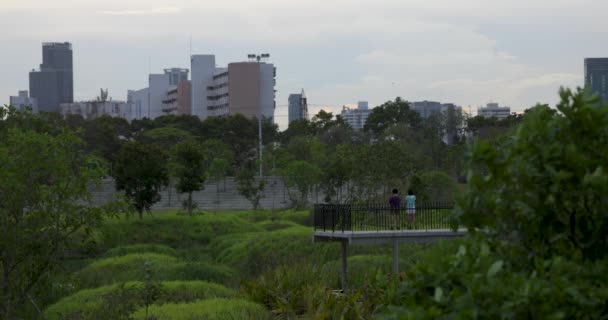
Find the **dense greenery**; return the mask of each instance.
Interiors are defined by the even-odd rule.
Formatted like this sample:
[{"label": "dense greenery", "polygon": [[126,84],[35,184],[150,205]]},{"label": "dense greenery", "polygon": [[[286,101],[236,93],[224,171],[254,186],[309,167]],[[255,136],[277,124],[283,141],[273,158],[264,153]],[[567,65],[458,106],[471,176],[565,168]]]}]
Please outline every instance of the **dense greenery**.
[{"label": "dense greenery", "polygon": [[[340,260],[339,246],[334,243],[311,243],[311,212],[288,210],[201,211],[194,215],[180,215],[173,211],[154,211],[138,220],[122,214],[104,217],[104,213],[121,208],[98,208],[86,202],[89,184],[107,174],[115,176],[140,169],[130,163],[125,154],[133,154],[152,175],[143,184],[151,197],[138,207],[147,210],[159,188],[177,176],[177,153],[163,154],[171,145],[187,146],[181,175],[198,183],[205,176],[219,181],[223,175],[242,173],[240,186],[254,203],[262,189],[253,178],[257,167],[256,122],[239,116],[201,121],[195,118],[170,116],[129,122],[105,117],[87,121],[73,117],[63,119],[50,115],[33,116],[14,112],[0,123],[1,143],[0,191],[4,200],[1,206],[0,266],[10,274],[2,282],[1,310],[7,319],[40,317],[38,307],[48,319],[418,319],[604,319],[608,314],[607,220],[605,215],[607,187],[608,108],[581,91],[563,90],[556,110],[540,105],[505,120],[471,118],[461,127],[455,109],[444,115],[421,119],[401,98],[386,103],[376,111],[364,132],[354,132],[343,120],[323,111],[311,119],[295,122],[281,134],[269,122],[263,122],[265,144],[264,170],[280,177],[290,186],[289,195],[296,206],[306,207],[311,195],[321,191],[328,202],[384,200],[391,187],[413,188],[421,199],[432,201],[458,201],[453,222],[469,229],[469,236],[463,240],[433,244],[400,245],[400,274],[390,273],[390,246],[349,247],[348,291],[338,292]],[[159,166],[144,163],[153,157]]]}]

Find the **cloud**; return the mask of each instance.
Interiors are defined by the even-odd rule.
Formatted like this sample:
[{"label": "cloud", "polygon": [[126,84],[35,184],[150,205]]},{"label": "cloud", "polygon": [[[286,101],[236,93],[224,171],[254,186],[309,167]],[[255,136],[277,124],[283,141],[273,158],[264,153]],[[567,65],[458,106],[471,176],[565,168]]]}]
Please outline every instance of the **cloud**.
[{"label": "cloud", "polygon": [[174,14],[178,13],[182,10],[177,7],[159,7],[145,10],[100,10],[95,13],[102,15],[123,16],[134,16],[155,15],[159,15]]}]

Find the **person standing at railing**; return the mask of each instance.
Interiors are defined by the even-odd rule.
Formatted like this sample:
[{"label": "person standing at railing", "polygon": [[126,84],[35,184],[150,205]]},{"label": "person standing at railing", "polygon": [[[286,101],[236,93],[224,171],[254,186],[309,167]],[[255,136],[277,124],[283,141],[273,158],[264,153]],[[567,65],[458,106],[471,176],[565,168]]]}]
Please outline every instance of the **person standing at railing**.
[{"label": "person standing at railing", "polygon": [[392,189],[392,194],[388,201],[389,203],[392,218],[393,222],[395,225],[395,227],[391,227],[391,229],[399,229],[400,223],[400,214],[401,198],[398,194],[398,189]]},{"label": "person standing at railing", "polygon": [[415,208],[416,197],[411,189],[408,189],[408,194],[405,198],[406,208],[407,218],[409,223],[412,228],[415,228],[416,220],[416,206]]}]

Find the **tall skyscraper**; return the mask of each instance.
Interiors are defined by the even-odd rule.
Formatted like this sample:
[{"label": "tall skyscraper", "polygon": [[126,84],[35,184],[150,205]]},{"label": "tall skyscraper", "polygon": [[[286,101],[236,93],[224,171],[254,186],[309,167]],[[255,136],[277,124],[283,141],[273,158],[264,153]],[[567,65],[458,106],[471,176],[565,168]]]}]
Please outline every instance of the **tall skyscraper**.
[{"label": "tall skyscraper", "polygon": [[288,98],[288,111],[289,123],[296,120],[307,119],[308,115],[307,101],[303,88],[300,94],[290,94]]},{"label": "tall skyscraper", "polygon": [[608,102],[608,58],[587,58],[584,60],[585,78],[585,86],[593,93],[597,94],[604,102]]},{"label": "tall skyscraper", "polygon": [[42,48],[43,60],[39,71],[32,71],[29,75],[29,80],[30,96],[37,100],[39,112],[58,112],[61,103],[69,103],[73,102],[73,62],[72,45],[68,42],[63,43],[43,43]]}]

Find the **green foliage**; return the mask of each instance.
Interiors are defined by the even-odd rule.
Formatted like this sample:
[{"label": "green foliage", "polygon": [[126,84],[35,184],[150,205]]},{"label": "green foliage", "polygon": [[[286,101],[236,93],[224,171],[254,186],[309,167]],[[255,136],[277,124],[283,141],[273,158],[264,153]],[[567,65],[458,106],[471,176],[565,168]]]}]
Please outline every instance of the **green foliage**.
[{"label": "green foliage", "polygon": [[257,210],[261,199],[264,195],[265,181],[261,179],[256,182],[253,170],[244,169],[237,172],[236,179],[237,189],[241,195],[242,195],[251,202],[254,210]]},{"label": "green foliage", "polygon": [[153,145],[146,145],[136,142],[128,142],[123,145],[117,157],[117,161],[114,173],[115,183],[116,189],[124,191],[126,196],[128,197],[139,214],[140,220],[143,216],[143,210],[149,211],[152,205],[160,200],[160,189],[168,185],[168,176],[167,157],[163,150]]},{"label": "green foliage", "polygon": [[498,147],[485,142],[477,143],[472,154],[473,165],[479,166],[482,170],[470,174],[468,193],[461,203],[460,217],[470,230],[489,229],[494,240],[509,239],[502,250],[513,250],[518,255],[531,259],[559,255],[575,259],[603,259],[608,251],[608,241],[605,235],[608,231],[608,221],[605,217],[605,209],[608,205],[608,175],[605,168],[608,161],[608,106],[598,104],[581,90],[577,92],[563,89],[560,93],[562,100],[557,106],[558,114],[541,105],[527,113],[517,133]]},{"label": "green foliage", "polygon": [[[196,319],[205,320],[221,320],[228,319],[241,320],[253,319],[268,320],[272,319],[271,314],[263,306],[246,300],[238,299],[208,299],[186,304],[167,304],[160,306],[154,306],[150,308],[149,316],[159,320],[192,320]],[[146,311],[142,308],[134,313],[134,318],[138,319],[142,319]]]},{"label": "green foliage", "polygon": [[121,256],[108,258],[97,260],[74,274],[76,281],[82,288],[93,287],[110,284],[128,281],[142,281],[146,278],[146,274],[144,270],[144,266],[147,262],[155,272],[159,281],[174,280],[207,280],[222,283],[235,282],[237,278],[234,272],[228,267],[200,261],[196,262],[190,262],[184,261],[172,256],[154,253],[138,253]]},{"label": "green foliage", "polygon": [[178,144],[189,141],[192,142],[193,138],[189,132],[173,127],[170,126],[166,127],[155,128],[150,130],[146,130],[138,137],[138,141],[139,141],[145,144],[152,144],[157,146],[164,150],[168,150]]},{"label": "green foliage", "polygon": [[80,152],[81,141],[72,134],[64,131],[55,136],[14,128],[8,128],[0,141],[0,192],[2,200],[0,207],[0,266],[1,270],[0,285],[0,318],[11,319],[17,316],[30,292],[35,287],[42,276],[53,270],[60,264],[63,251],[71,249],[69,240],[79,229],[89,231],[101,222],[106,209],[92,205],[88,187],[100,179],[102,172],[88,165],[96,160]]},{"label": "green foliage", "polygon": [[304,161],[298,160],[291,163],[283,170],[280,173],[286,183],[290,187],[295,187],[299,193],[299,198],[296,198],[290,194],[297,207],[304,207],[308,202],[308,195],[313,186],[319,183],[322,174],[321,169],[314,165]]},{"label": "green foliage", "polygon": [[487,241],[480,239],[471,239],[463,242],[444,245],[431,249],[415,267],[407,271],[398,291],[400,307],[387,309],[386,315],[379,319],[428,319],[435,318],[502,319],[596,319],[605,314],[608,291],[605,287],[606,275],[606,262],[602,261],[579,264],[557,256],[546,259],[538,259],[533,270],[521,270],[515,265],[501,258]]},{"label": "green foliage", "polygon": [[386,129],[398,123],[404,123],[412,127],[416,127],[420,125],[421,119],[418,113],[410,109],[409,103],[403,100],[399,96],[393,101],[389,101],[373,109],[373,110],[367,119],[364,129],[377,135],[379,135]]},{"label": "green foliage", "polygon": [[204,189],[205,174],[204,161],[205,154],[204,154],[201,146],[197,143],[190,141],[185,141],[175,145],[172,151],[172,161],[174,165],[174,171],[173,173],[177,180],[176,188],[179,193],[188,193],[188,198],[186,201],[186,208],[191,216],[194,208],[194,203],[192,199],[192,192]]},{"label": "green foliage", "polygon": [[[92,289],[84,289],[72,295],[65,297],[45,310],[45,315],[49,320],[70,319],[108,319],[100,316],[110,316],[114,320],[118,316],[129,316],[138,307],[142,306],[141,293],[144,286],[143,282],[127,282],[127,283],[105,286]],[[228,298],[236,296],[236,292],[221,285],[202,281],[168,281],[162,283],[162,290],[156,304],[187,302],[191,302],[202,299],[221,298]],[[126,315],[116,312],[112,315],[106,313],[116,310],[124,311],[129,310]],[[115,302],[109,307],[108,302]]]},{"label": "green foliage", "polygon": [[458,187],[455,180],[444,172],[438,171],[427,171],[429,172],[424,172],[418,176],[412,177],[409,188],[414,192],[419,202],[431,201],[434,202],[454,202],[455,199],[458,193]]}]

